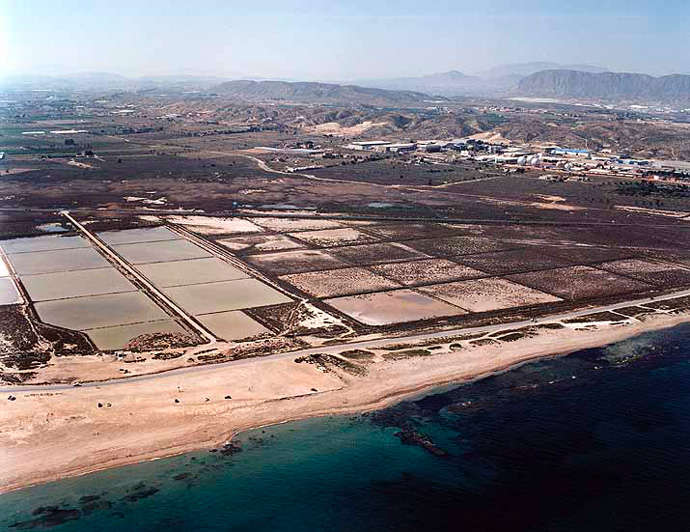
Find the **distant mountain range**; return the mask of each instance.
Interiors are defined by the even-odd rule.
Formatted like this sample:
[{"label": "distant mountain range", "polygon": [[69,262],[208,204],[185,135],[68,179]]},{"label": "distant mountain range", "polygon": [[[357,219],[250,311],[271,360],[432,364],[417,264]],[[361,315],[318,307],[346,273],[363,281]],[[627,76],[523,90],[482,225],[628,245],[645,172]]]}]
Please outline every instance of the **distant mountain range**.
[{"label": "distant mountain range", "polygon": [[658,77],[642,74],[605,72],[595,73],[570,70],[545,70],[530,75],[521,80],[516,87],[516,94],[533,97],[568,98],[608,100],[621,100],[643,102],[690,103],[690,75],[677,74]]},{"label": "distant mountain range", "polygon": [[266,100],[296,103],[335,104],[355,104],[384,107],[421,106],[455,97],[470,96],[497,98],[514,97],[550,98],[645,103],[669,103],[690,105],[690,75],[678,74],[658,77],[642,74],[610,72],[604,68],[590,65],[563,65],[545,62],[535,62],[499,66],[470,75],[455,70],[423,76],[368,80],[362,80],[349,84],[306,82],[252,78],[230,81],[225,78],[202,74],[185,74],[131,78],[106,72],[95,72],[53,76],[5,76],[0,79],[0,89],[12,90],[43,89],[96,92],[105,91],[120,92],[156,91],[167,96],[174,94],[187,98],[198,94],[251,102]]},{"label": "distant mountain range", "polygon": [[262,81],[237,80],[222,83],[214,86],[209,89],[211,93],[219,96],[247,101],[275,100],[296,103],[342,103],[372,105],[406,105],[427,103],[433,99],[428,94],[406,90],[387,90],[375,88],[367,88],[354,85],[342,85],[326,83],[306,82]]},{"label": "distant mountain range", "polygon": [[607,68],[584,64],[564,65],[551,62],[527,62],[529,63],[507,64],[498,66],[475,74],[479,78],[491,80],[514,76],[525,77],[540,71],[547,70],[572,70],[595,73],[608,72]]},{"label": "distant mountain range", "polygon": [[477,95],[496,95],[514,88],[523,78],[541,70],[558,68],[568,70],[576,70],[590,72],[605,72],[607,69],[590,65],[560,65],[556,63],[534,62],[515,64],[503,65],[472,75],[468,75],[458,71],[452,71],[416,77],[411,77],[355,81],[357,85],[393,90],[410,90],[446,96]]},{"label": "distant mountain range", "polygon": [[357,80],[355,84],[365,87],[371,87],[390,90],[409,90],[431,94],[435,94],[447,96],[452,96],[461,95],[474,92],[482,85],[482,80],[476,77],[464,74],[458,71],[448,71],[450,72],[439,73],[417,77],[408,77],[384,79],[364,80]]},{"label": "distant mountain range", "polygon": [[85,72],[81,73],[54,75],[8,75],[0,77],[0,87],[14,89],[36,88],[58,90],[133,90],[148,89],[154,87],[207,87],[220,82],[226,78],[202,75],[171,75],[128,77],[118,74],[103,72]]}]

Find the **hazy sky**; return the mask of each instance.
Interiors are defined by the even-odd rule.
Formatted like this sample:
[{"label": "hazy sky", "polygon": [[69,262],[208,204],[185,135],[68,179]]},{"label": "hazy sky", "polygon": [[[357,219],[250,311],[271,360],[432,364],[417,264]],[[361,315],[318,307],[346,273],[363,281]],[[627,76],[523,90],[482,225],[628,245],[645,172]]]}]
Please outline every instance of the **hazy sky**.
[{"label": "hazy sky", "polygon": [[690,71],[690,0],[623,1],[591,0],[564,1],[476,0],[348,0],[299,1],[281,0],[238,1],[190,0],[0,0],[0,72],[54,73],[104,71],[128,75],[186,73],[198,73],[331,80],[414,75],[451,70],[470,73],[504,63],[546,61],[595,64],[622,71],[642,71],[658,74]]}]

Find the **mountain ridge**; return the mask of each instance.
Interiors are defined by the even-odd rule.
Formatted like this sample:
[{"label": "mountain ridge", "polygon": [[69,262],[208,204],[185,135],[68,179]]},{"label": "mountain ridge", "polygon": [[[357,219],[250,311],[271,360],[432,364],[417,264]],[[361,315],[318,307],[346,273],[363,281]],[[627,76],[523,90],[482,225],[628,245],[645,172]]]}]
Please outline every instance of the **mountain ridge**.
[{"label": "mountain ridge", "polygon": [[378,88],[388,90],[409,90],[429,93],[440,94],[446,96],[453,96],[466,90],[477,88],[483,82],[478,78],[465,74],[456,70],[449,71],[419,76],[392,78],[387,78],[364,80],[356,80],[356,84],[366,87]]},{"label": "mountain ridge", "polygon": [[656,77],[646,74],[615,72],[592,73],[570,70],[545,70],[533,74],[521,80],[515,89],[518,94],[531,97],[574,98],[609,100],[633,100],[643,102],[690,102],[690,75],[674,74]]},{"label": "mountain ridge", "polygon": [[344,85],[328,83],[238,80],[233,80],[216,85],[210,88],[210,92],[219,96],[241,99],[246,101],[275,100],[287,101],[299,103],[353,103],[369,105],[402,104],[418,104],[440,99],[429,94],[413,91],[399,91],[353,85]]},{"label": "mountain ridge", "polygon": [[564,66],[557,63],[545,62],[534,62],[530,63],[505,64],[471,75],[455,70],[413,77],[385,78],[380,79],[358,80],[354,83],[362,86],[379,88],[391,90],[410,90],[441,95],[449,97],[471,95],[497,95],[512,90],[526,76],[545,69],[578,69],[589,72],[596,72],[609,71],[605,68],[589,65],[578,65]]},{"label": "mountain ridge", "polygon": [[562,64],[554,62],[528,62],[524,63],[518,63],[504,64],[473,74],[477,77],[483,79],[499,79],[508,76],[518,76],[522,78],[543,70],[571,70],[596,73],[610,71],[606,68],[587,64]]}]

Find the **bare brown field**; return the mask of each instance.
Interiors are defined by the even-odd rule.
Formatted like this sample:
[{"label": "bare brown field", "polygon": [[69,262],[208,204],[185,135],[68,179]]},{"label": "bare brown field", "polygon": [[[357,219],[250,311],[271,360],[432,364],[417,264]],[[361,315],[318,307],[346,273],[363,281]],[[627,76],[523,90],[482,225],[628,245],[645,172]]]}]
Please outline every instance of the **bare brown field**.
[{"label": "bare brown field", "polygon": [[342,246],[347,245],[376,242],[380,239],[354,228],[342,228],[317,231],[308,231],[297,233],[291,233],[288,235],[299,241],[305,242],[313,246],[320,247]]},{"label": "bare brown field", "polygon": [[437,238],[457,234],[458,230],[441,223],[437,224],[426,223],[391,223],[389,224],[377,224],[367,226],[367,231],[379,235],[386,240],[398,240],[417,239],[433,237]]},{"label": "bare brown field", "polygon": [[570,265],[570,263],[566,260],[547,255],[535,249],[518,249],[489,253],[484,253],[461,257],[457,259],[461,263],[470,267],[478,269],[493,275],[502,275],[527,271],[560,267]]},{"label": "bare brown field", "polygon": [[357,265],[367,265],[388,262],[398,262],[424,258],[428,256],[419,252],[403,244],[397,243],[381,243],[379,244],[371,244],[339,247],[327,250],[331,254],[343,261]]},{"label": "bare brown field", "polygon": [[690,269],[679,267],[677,265],[634,259],[609,262],[605,262],[598,265],[599,268],[659,286],[664,287],[677,286],[675,287],[690,285]]},{"label": "bare brown field", "polygon": [[635,256],[636,251],[631,249],[608,247],[597,247],[590,245],[583,245],[579,247],[546,247],[544,250],[545,253],[564,259],[576,264],[592,264],[605,261],[609,261],[629,258]]},{"label": "bare brown field", "polygon": [[399,287],[398,283],[387,279],[362,268],[353,267],[334,270],[309,272],[305,273],[281,276],[280,279],[315,297],[322,298],[356,294],[366,292],[371,292]]},{"label": "bare brown field", "polygon": [[499,278],[482,279],[463,281],[421,287],[420,290],[471,312],[486,312],[503,309],[541,304],[560,301],[560,298]]},{"label": "bare brown field", "polygon": [[690,251],[684,250],[653,249],[652,249],[644,249],[639,252],[641,257],[668,262],[669,263],[676,263],[685,266],[690,266]]},{"label": "bare brown field", "polygon": [[517,246],[482,237],[458,236],[441,238],[416,240],[408,243],[409,246],[428,255],[440,258],[455,257],[479,253],[503,250],[512,248]]},{"label": "bare brown field", "polygon": [[337,221],[329,220],[289,218],[281,218],[261,217],[253,220],[256,224],[267,229],[285,233],[291,232],[308,231],[314,231],[343,228],[343,225]]},{"label": "bare brown field", "polygon": [[640,291],[648,290],[650,285],[598,269],[586,266],[574,266],[564,268],[512,275],[507,278],[517,282],[555,295],[572,301],[595,298],[602,298]]},{"label": "bare brown field", "polygon": [[245,254],[264,252],[280,251],[298,249],[305,246],[283,235],[257,234],[259,235],[252,235],[229,238],[223,238],[216,241],[233,252]]},{"label": "bare brown field", "polygon": [[486,276],[484,272],[444,259],[427,259],[415,261],[376,265],[372,267],[373,271],[399,282],[407,286],[462,280]]},{"label": "bare brown field", "polygon": [[408,289],[403,289],[343,297],[325,300],[325,302],[354,319],[365,324],[377,326],[465,314],[465,311],[457,307]]},{"label": "bare brown field", "polygon": [[235,217],[231,218],[227,218],[203,216],[174,216],[166,218],[169,222],[181,225],[194,232],[203,235],[231,235],[236,234],[259,233],[264,230],[248,219],[239,218]]},{"label": "bare brown field", "polygon": [[246,260],[251,264],[263,271],[276,275],[292,274],[324,269],[340,268],[348,265],[321,250],[300,250],[298,251],[290,251],[279,253],[264,254],[248,256]]}]

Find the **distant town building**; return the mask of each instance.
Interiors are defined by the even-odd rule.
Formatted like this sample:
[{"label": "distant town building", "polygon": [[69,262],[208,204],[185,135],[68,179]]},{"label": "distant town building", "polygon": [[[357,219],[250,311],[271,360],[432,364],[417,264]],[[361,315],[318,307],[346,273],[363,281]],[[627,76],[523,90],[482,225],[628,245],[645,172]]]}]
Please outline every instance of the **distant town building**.
[{"label": "distant town building", "polygon": [[381,147],[387,146],[391,144],[390,142],[386,141],[357,141],[351,143],[346,146],[347,149],[358,150],[358,151],[371,150]]},{"label": "distant town building", "polygon": [[88,133],[88,131],[86,130],[81,130],[71,129],[69,130],[53,130],[49,132],[52,134],[56,134],[60,135],[71,134]]},{"label": "distant town building", "polygon": [[589,157],[590,154],[588,150],[582,149],[560,148],[552,148],[547,151],[553,154],[557,155],[561,155],[569,157],[582,157],[584,158]]},{"label": "distant town building", "polygon": [[388,151],[393,153],[397,153],[413,151],[417,149],[417,143],[397,143],[395,144],[391,144],[386,147],[386,151]]}]

